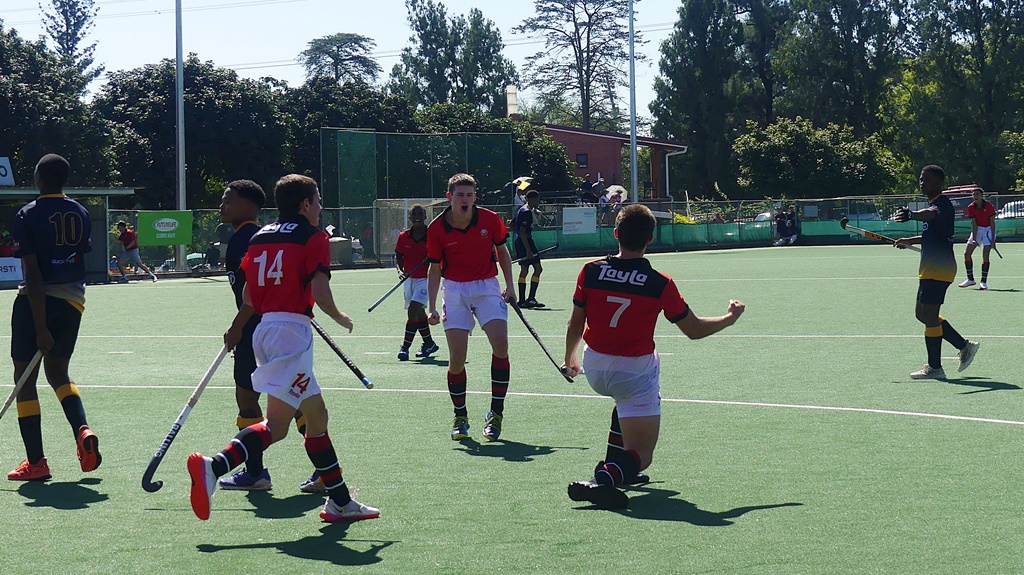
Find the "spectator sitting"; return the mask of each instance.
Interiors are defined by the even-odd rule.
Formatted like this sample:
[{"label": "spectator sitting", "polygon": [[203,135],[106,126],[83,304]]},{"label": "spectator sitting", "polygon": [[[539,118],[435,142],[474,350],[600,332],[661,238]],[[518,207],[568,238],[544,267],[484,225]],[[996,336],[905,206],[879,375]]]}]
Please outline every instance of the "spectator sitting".
[{"label": "spectator sitting", "polygon": [[712,223],[725,223],[724,217],[720,211],[716,211],[713,216],[712,221]]}]

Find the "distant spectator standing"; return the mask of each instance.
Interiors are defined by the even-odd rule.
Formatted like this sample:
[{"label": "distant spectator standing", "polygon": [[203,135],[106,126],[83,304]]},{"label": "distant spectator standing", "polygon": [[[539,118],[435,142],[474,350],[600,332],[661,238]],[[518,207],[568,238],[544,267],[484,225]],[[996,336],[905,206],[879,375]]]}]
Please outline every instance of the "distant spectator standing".
[{"label": "distant spectator standing", "polygon": [[150,275],[153,282],[157,282],[157,278],[150,268],[142,262],[139,252],[139,246],[136,234],[133,230],[129,229],[126,222],[122,221],[118,221],[116,225],[120,233],[118,239],[122,244],[125,251],[123,256],[118,262],[119,269],[122,275],[118,283],[128,283],[126,267],[127,263],[135,263],[136,267],[140,268]]},{"label": "distant spectator standing", "polygon": [[593,184],[591,180],[591,175],[588,173],[580,184],[578,194],[580,203],[588,203],[587,197],[592,196]]},{"label": "distant spectator standing", "polygon": [[797,239],[799,234],[800,226],[795,204],[791,204],[786,215],[786,243],[789,245],[793,245]]}]

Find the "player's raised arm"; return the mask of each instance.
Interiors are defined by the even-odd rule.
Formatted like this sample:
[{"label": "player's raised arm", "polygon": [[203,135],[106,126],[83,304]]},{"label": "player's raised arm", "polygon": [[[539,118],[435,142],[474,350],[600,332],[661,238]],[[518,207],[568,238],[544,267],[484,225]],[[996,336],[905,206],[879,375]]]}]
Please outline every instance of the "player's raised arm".
[{"label": "player's raised arm", "polygon": [[737,300],[731,300],[726,314],[718,317],[699,317],[691,311],[686,316],[675,323],[686,336],[691,339],[700,339],[718,332],[734,324],[745,310],[745,304]]}]

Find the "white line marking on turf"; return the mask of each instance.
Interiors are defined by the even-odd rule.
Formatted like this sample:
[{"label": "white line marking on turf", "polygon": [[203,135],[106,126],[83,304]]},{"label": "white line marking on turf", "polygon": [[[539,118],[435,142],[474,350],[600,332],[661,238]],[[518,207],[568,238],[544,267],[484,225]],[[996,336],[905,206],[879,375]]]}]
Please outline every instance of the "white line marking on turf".
[{"label": "white line marking on turf", "polygon": [[379,352],[364,352],[365,355],[387,355],[391,353],[392,352],[383,351]]},{"label": "white line marking on turf", "polygon": [[109,351],[106,353],[111,354],[132,354],[135,352],[131,351]]},{"label": "white line marking on turf", "polygon": [[[662,402],[751,407],[797,409],[862,413],[916,417],[985,423],[989,423],[1024,426],[1024,421],[1011,420],[896,410],[834,406],[820,406],[814,405],[718,400],[662,398]],[[448,394],[447,390],[417,389],[393,389],[376,387],[372,391],[355,387],[334,388],[323,386],[322,391],[333,391],[371,393],[399,393]],[[134,390],[193,390],[194,386],[155,385],[149,386],[127,385],[79,385],[79,388],[95,389]],[[509,392],[509,396],[575,399],[597,399],[606,400],[606,396],[577,394],[541,393]],[[234,390],[235,386],[208,386],[208,390]],[[467,391],[468,394],[490,396],[490,391]],[[6,388],[14,385],[1,385]]]}]

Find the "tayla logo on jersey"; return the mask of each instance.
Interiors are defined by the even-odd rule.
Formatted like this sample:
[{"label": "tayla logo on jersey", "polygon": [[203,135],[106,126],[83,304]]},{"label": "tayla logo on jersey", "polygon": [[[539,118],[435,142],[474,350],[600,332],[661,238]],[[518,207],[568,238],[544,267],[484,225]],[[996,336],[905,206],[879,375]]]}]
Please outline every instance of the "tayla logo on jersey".
[{"label": "tayla logo on jersey", "polygon": [[627,271],[623,270],[617,270],[607,264],[602,264],[600,273],[598,277],[598,281],[609,281],[621,284],[629,284],[639,286],[643,286],[648,279],[648,275],[634,270]]}]

